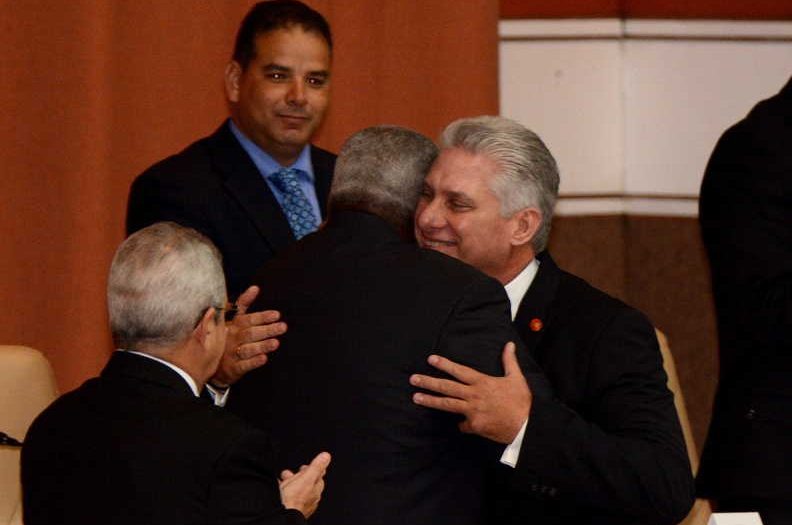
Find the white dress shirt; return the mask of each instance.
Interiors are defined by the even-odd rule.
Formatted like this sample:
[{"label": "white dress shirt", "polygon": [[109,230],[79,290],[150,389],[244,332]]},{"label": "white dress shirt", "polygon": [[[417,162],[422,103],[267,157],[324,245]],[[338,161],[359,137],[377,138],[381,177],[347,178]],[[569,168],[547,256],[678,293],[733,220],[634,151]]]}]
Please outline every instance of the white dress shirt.
[{"label": "white dress shirt", "polygon": [[[511,305],[511,316],[513,322],[515,319],[520,303],[533,281],[539,269],[539,264],[538,260],[534,259],[513,279],[504,286]],[[501,463],[508,465],[513,468],[515,467],[519,458],[519,453],[527,425],[528,420],[526,419],[517,435],[512,443],[506,447],[500,459]]]},{"label": "white dress shirt", "polygon": [[118,351],[126,352],[144,357],[158,362],[170,368],[180,375],[188,385],[196,398],[201,396],[196,383],[192,377],[186,372],[177,366],[169,362],[149,354],[135,351],[119,349]]}]

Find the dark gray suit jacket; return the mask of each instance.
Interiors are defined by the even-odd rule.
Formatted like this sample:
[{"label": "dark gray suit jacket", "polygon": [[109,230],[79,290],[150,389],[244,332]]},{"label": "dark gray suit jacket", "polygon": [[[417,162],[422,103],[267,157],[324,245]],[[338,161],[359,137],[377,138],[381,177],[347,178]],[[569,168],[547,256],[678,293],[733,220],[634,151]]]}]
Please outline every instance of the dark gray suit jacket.
[{"label": "dark gray suit jacket", "polygon": [[[234,136],[227,121],[213,134],[194,143],[181,152],[159,162],[148,169],[135,180],[130,191],[127,214],[127,234],[159,221],[172,221],[196,229],[211,239],[223,255],[223,262],[229,296],[233,299],[248,287],[253,276],[263,263],[284,247],[294,242],[294,237],[283,211],[253,162]],[[314,170],[316,191],[323,217],[334,168],[335,155],[311,145],[311,158]]]},{"label": "dark gray suit jacket", "polygon": [[502,470],[493,524],[605,524],[674,525],[686,515],[693,503],[693,479],[681,430],[652,325],[642,313],[596,289],[578,277],[559,269],[548,253],[542,253],[536,278],[523,298],[514,323],[526,346],[546,375],[556,397],[534,400],[516,470]]},{"label": "dark gray suit jacket", "polygon": [[60,397],[35,420],[26,436],[21,459],[24,521],[28,525],[138,525],[239,524],[280,525],[305,523],[302,513],[281,506],[276,470],[268,437],[232,414],[195,397],[187,384],[176,372],[162,364],[135,354],[115,352],[99,378],[91,379],[77,389]]},{"label": "dark gray suit jacket", "polygon": [[791,78],[778,94],[757,104],[747,116],[724,133],[711,156],[702,184],[700,202],[700,225],[710,264],[718,327],[720,354],[720,377],[713,415],[697,481],[701,495],[717,499],[736,498],[755,498],[782,502],[788,509],[792,503],[792,464],[787,458],[792,457],[792,82]]},{"label": "dark gray suit jacket", "polygon": [[322,504],[311,522],[324,525],[470,525],[483,523],[484,467],[496,464],[503,447],[458,430],[459,417],[414,405],[409,378],[412,373],[437,374],[425,361],[430,353],[438,353],[491,374],[502,374],[501,352],[505,342],[517,338],[510,323],[508,300],[501,284],[463,263],[401,240],[393,228],[375,215],[355,212],[339,212],[331,216],[326,228],[303,239],[267,263],[255,281],[263,290],[254,308],[277,308],[290,328],[267,366],[250,373],[234,386],[228,406],[273,434],[290,468],[296,467],[303,454],[327,450],[334,455]]}]

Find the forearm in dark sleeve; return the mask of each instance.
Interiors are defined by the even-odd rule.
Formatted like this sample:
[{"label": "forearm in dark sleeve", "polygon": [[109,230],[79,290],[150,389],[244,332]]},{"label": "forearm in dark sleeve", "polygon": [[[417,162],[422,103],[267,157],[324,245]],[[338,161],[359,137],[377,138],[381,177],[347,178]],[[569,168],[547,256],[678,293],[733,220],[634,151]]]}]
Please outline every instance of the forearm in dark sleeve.
[{"label": "forearm in dark sleeve", "polygon": [[274,469],[269,441],[264,433],[251,431],[242,436],[219,460],[215,470],[209,496],[209,516],[208,523],[227,525],[303,525],[307,522],[299,511],[284,508],[281,502],[277,474]]}]

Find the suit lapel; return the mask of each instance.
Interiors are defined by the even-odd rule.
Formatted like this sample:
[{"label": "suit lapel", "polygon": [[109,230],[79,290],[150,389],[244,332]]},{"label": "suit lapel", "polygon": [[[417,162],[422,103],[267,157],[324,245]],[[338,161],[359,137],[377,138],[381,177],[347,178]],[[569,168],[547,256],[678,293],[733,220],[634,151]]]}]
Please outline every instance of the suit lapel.
[{"label": "suit lapel", "polygon": [[226,122],[214,135],[211,144],[211,152],[215,166],[223,178],[225,187],[231,196],[240,204],[263,238],[271,247],[273,251],[277,251],[294,242],[295,239],[287,220],[270,189],[258,171],[255,165],[230,131]]},{"label": "suit lapel", "polygon": [[544,361],[542,353],[541,341],[551,322],[552,313],[551,304],[557,293],[560,276],[560,271],[547,251],[537,256],[540,264],[536,277],[520,303],[514,323],[515,327],[525,343],[526,347],[540,364]]},{"label": "suit lapel", "polygon": [[326,207],[334,169],[334,162],[335,156],[328,152],[313,145],[311,147],[311,160],[314,172],[314,179],[315,189],[320,208],[322,218],[326,218],[327,214]]}]

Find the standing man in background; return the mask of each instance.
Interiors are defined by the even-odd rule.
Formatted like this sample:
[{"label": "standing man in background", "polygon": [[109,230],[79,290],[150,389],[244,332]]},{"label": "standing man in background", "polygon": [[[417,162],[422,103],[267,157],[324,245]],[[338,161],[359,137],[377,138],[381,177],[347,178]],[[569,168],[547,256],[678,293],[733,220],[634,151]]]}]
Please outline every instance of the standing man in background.
[{"label": "standing man in background", "polygon": [[[653,327],[642,313],[592,287],[583,280],[560,269],[545,250],[560,180],[555,160],[539,137],[514,121],[499,117],[462,119],[449,125],[442,135],[442,151],[426,179],[414,221],[418,243],[466,262],[500,281],[509,296],[513,321],[532,357],[539,363],[554,391],[555,399],[531,395],[532,386],[514,365],[504,377],[494,377],[435,355],[429,362],[455,379],[440,379],[421,374],[411,377],[412,385],[441,394],[415,393],[415,403],[465,416],[461,428],[507,446],[494,495],[492,523],[521,525],[578,524],[616,525],[620,524],[673,525],[685,517],[693,502],[693,480],[683,438]],[[503,363],[515,365],[515,355],[505,355]]]},{"label": "standing man in background", "polygon": [[168,220],[194,228],[209,237],[222,253],[229,296],[235,298],[248,286],[255,271],[279,250],[317,228],[325,213],[324,209],[336,156],[308,143],[322,122],[329,102],[332,41],[329,25],[322,15],[297,0],[272,0],[254,5],[243,20],[237,35],[233,56],[225,71],[224,82],[231,117],[215,133],[194,143],[181,152],[152,166],[135,180],[130,191],[126,230],[131,233],[154,222]]},{"label": "standing man in background", "polygon": [[713,416],[703,453],[697,481],[700,496],[713,499],[717,512],[758,511],[765,525],[792,524],[792,462],[782,459],[792,457],[792,82],[791,78],[778,94],[757,104],[747,116],[724,133],[711,156],[702,184],[699,215],[703,241],[709,258],[719,337],[720,375]]}]

